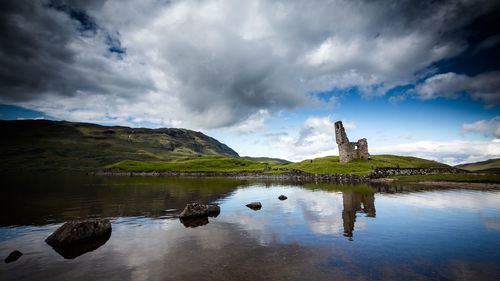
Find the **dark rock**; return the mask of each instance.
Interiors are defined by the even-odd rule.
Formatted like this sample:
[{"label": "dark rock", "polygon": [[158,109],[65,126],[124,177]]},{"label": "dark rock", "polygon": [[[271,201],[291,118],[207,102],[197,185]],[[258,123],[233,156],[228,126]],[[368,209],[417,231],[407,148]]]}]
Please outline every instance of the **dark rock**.
[{"label": "dark rock", "polygon": [[9,263],[13,262],[17,260],[23,255],[20,251],[16,250],[12,252],[8,255],[8,256],[4,261],[6,262],[4,263]]},{"label": "dark rock", "polygon": [[109,234],[100,237],[83,243],[71,244],[73,245],[57,246],[55,245],[51,247],[65,259],[73,259],[84,254],[95,250],[104,245],[108,241],[111,236],[111,231]]},{"label": "dark rock", "polygon": [[277,198],[280,200],[285,200],[288,198],[284,195],[281,195]]},{"label": "dark rock", "polygon": [[247,207],[252,209],[254,210],[258,210],[262,208],[262,206],[260,202],[254,202],[250,203],[246,205]]},{"label": "dark rock", "polygon": [[46,243],[54,247],[62,247],[77,244],[81,244],[95,240],[102,237],[110,236],[111,232],[111,222],[107,219],[90,219],[88,220],[67,222],[60,227],[52,234],[46,239]]},{"label": "dark rock", "polygon": [[209,223],[208,216],[203,216],[201,217],[194,217],[184,218],[180,218],[181,223],[187,228],[189,227],[193,228],[205,225]]},{"label": "dark rock", "polygon": [[220,207],[217,205],[208,205],[196,203],[191,203],[186,205],[186,206],[179,216],[180,218],[184,218],[201,217],[206,216],[217,217],[220,212]]}]

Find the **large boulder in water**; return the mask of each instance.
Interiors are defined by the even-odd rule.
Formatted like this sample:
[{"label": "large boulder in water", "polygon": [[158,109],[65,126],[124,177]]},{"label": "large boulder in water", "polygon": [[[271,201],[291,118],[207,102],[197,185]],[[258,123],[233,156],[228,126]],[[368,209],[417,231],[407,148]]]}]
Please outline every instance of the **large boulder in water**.
[{"label": "large boulder in water", "polygon": [[209,223],[208,216],[203,216],[199,217],[194,217],[184,218],[180,218],[180,222],[187,228],[193,228],[205,225]]},{"label": "large boulder in water", "polygon": [[107,219],[87,219],[89,220],[67,222],[60,227],[45,240],[50,245],[54,247],[63,247],[77,244],[88,243],[101,238],[109,238],[112,230],[110,221]]},{"label": "large boulder in water", "polygon": [[73,259],[82,255],[86,253],[91,252],[97,249],[105,244],[109,239],[112,233],[108,233],[110,234],[86,242],[73,244],[64,246],[57,246],[53,245],[52,248],[65,259]]},{"label": "large boulder in water", "polygon": [[220,212],[220,207],[217,205],[208,205],[196,203],[191,203],[186,205],[186,206],[179,216],[181,218],[189,218],[207,216],[216,217]]}]

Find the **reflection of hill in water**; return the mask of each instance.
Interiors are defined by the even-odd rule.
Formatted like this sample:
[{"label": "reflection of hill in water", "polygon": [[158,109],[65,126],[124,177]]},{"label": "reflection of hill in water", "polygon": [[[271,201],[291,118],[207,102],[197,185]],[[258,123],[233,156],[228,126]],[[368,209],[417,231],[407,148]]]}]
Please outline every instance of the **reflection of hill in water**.
[{"label": "reflection of hill in water", "polygon": [[[96,216],[103,217],[136,216],[159,217],[167,217],[180,213],[186,204],[191,202],[208,203],[220,200],[238,188],[250,184],[250,181],[225,178],[124,177],[95,177],[78,174],[35,174],[31,173],[27,175],[2,175],[4,186],[0,191],[0,226],[23,225],[40,225]],[[304,184],[296,186],[314,190],[344,192],[344,224],[347,236],[351,237],[355,218],[355,213],[364,210],[370,217],[372,205],[374,214],[374,192],[390,193],[401,192],[410,192],[437,189],[432,187],[404,185],[400,186],[380,184],[374,185],[365,185]],[[260,186],[267,188],[284,185],[278,182],[259,182]]]},{"label": "reflection of hill in water", "polygon": [[23,177],[4,177],[5,184],[0,197],[0,226],[19,225],[39,225],[95,216],[105,217],[128,216],[144,216],[157,217],[167,215],[166,209],[177,209],[174,214],[180,212],[186,204],[192,202],[209,203],[224,197],[229,193],[247,182],[241,180],[206,178],[147,178],[119,177],[95,177],[65,174],[56,176],[38,175],[31,175]]}]

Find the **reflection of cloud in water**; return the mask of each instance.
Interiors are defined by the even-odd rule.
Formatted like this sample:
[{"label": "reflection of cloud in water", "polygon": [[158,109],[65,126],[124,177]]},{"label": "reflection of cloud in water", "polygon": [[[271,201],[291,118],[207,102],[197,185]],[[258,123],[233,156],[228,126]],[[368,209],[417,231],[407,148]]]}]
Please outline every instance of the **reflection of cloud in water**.
[{"label": "reflection of cloud in water", "polygon": [[[229,222],[246,231],[263,245],[275,242],[304,242],[296,241],[296,237],[309,237],[313,239],[316,235],[333,236],[340,236],[344,231],[343,211],[345,207],[344,197],[348,196],[353,203],[349,206],[351,214],[349,218],[350,232],[353,230],[356,213],[361,211],[367,207],[359,208],[360,204],[365,204],[366,200],[361,194],[355,193],[342,194],[338,192],[316,191],[290,186],[279,186],[270,188],[254,187],[237,190],[221,203],[222,214],[220,221]],[[255,212],[245,211],[245,204],[252,200],[262,202],[262,210]],[[280,194],[284,194],[289,198],[285,201],[281,201],[277,198]],[[356,229],[362,229],[366,224],[356,223]],[[373,193],[371,198],[373,206]]]},{"label": "reflection of cloud in water", "polygon": [[466,190],[440,190],[436,191],[422,192],[392,195],[379,194],[378,200],[397,200],[397,204],[404,204],[415,205],[419,207],[438,208],[449,208],[472,209],[480,209],[489,208],[500,210],[500,192],[497,191],[493,192]]},{"label": "reflection of cloud in water", "polygon": [[[498,208],[487,201],[480,212],[473,210],[474,219],[481,219],[486,228],[471,228],[470,221],[460,225],[464,213],[431,208],[434,203],[418,205],[422,198],[447,197],[448,205],[461,209],[462,200],[450,190],[442,193],[385,195],[376,193],[378,219],[366,219],[357,210],[364,207],[367,216],[376,213],[370,195],[348,192],[343,193],[305,190],[289,186],[268,188],[252,186],[249,195],[243,188],[221,201],[221,215],[202,227],[187,228],[177,219],[155,219],[140,217],[117,218],[113,219],[113,235],[105,245],[74,260],[65,260],[52,250],[43,240],[56,229],[57,225],[34,227],[20,235],[0,241],[0,256],[5,256],[15,248],[26,254],[18,261],[9,265],[9,271],[0,265],[0,276],[6,280],[143,280],[302,280],[306,277],[311,280],[417,280],[436,279],[459,280],[498,280],[498,255],[491,243],[498,243],[497,234],[486,231],[499,225]],[[355,243],[349,243],[341,236],[344,230],[343,211],[354,211],[354,219],[348,220],[348,225],[355,224],[355,232],[367,223],[371,225]],[[430,209],[433,215],[428,220],[420,221],[406,211],[393,212],[395,206],[404,209]],[[261,201],[264,208],[255,212],[244,206],[251,201]],[[481,194],[465,193],[470,200],[480,202]],[[278,201],[279,194],[285,194],[290,198],[285,201]],[[442,222],[450,222],[451,228],[441,227]],[[437,226],[430,232],[428,226]]]}]

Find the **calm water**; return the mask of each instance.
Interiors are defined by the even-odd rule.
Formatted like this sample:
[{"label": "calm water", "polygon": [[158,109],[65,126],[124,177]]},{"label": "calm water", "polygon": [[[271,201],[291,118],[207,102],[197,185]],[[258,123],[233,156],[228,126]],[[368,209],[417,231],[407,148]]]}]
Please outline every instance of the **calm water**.
[{"label": "calm water", "polygon": [[[0,280],[500,280],[500,192],[437,189],[429,188],[416,190],[407,185],[396,188],[336,185],[268,183],[228,179],[122,178],[40,175],[15,179],[4,177],[0,195],[0,258],[4,259],[12,250],[19,250],[25,254],[13,263],[0,263]],[[78,253],[71,259],[64,258],[43,241],[65,221],[90,217],[106,217],[111,219],[113,230],[110,239],[94,251]],[[188,202],[216,203],[221,206],[221,215],[201,222],[202,226],[185,225],[176,217]],[[244,206],[251,201],[262,201],[262,210],[254,211]],[[285,202],[276,199],[281,193],[289,197]]]}]

